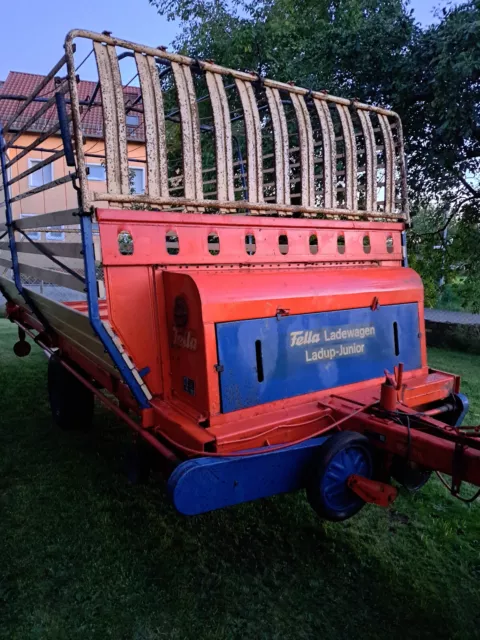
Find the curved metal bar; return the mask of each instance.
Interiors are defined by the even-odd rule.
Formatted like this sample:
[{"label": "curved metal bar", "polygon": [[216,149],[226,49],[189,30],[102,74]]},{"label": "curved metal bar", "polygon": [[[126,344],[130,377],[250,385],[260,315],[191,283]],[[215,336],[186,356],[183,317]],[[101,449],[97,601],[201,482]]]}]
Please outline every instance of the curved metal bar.
[{"label": "curved metal bar", "polygon": [[385,156],[385,212],[388,213],[395,211],[395,149],[392,132],[387,117],[381,114],[379,116],[379,121],[384,140]]},{"label": "curved metal bar", "polygon": [[400,118],[397,116],[395,117],[398,137],[398,162],[400,171],[401,187],[401,207],[406,219],[406,225],[410,224],[410,211],[408,197],[407,174],[407,164],[405,156],[403,133],[403,127]]},{"label": "curved metal bar", "polygon": [[196,102],[192,96],[193,82],[190,70],[172,61],[172,69],[175,80],[180,111],[182,134],[182,139],[185,198],[199,199],[203,198],[202,170],[198,112]]},{"label": "curved metal bar", "polygon": [[290,204],[290,180],[289,157],[289,151],[288,128],[285,113],[279,91],[266,86],[265,90],[272,121],[274,141],[276,193],[276,201],[282,204]]},{"label": "curved metal bar", "polygon": [[374,212],[377,208],[377,157],[375,137],[373,127],[369,113],[359,108],[357,112],[362,128],[365,140],[366,166],[366,209]]},{"label": "curved metal bar", "polygon": [[247,160],[248,198],[250,202],[254,203],[263,202],[262,145],[260,123],[258,110],[251,82],[246,83],[243,79],[236,78],[236,83],[245,117],[245,126],[247,146]]},{"label": "curved metal bar", "polygon": [[336,194],[337,172],[336,161],[337,159],[335,134],[333,122],[327,102],[323,100],[314,99],[314,103],[316,108],[320,123],[322,133],[323,147],[324,175],[324,206],[327,208],[334,208],[336,204]]},{"label": "curved metal bar", "polygon": [[145,135],[147,166],[147,174],[149,193],[153,196],[168,195],[168,172],[166,148],[165,123],[163,97],[157,68],[153,58],[136,53],[135,57],[140,81],[144,107]]},{"label": "curved metal bar", "polygon": [[122,86],[121,81],[117,84],[120,73],[118,67],[118,62],[113,62],[113,57],[117,55],[107,47],[95,41],[94,48],[102,90],[103,120],[105,143],[107,184],[108,191],[116,193],[130,193],[125,117]]},{"label": "curved metal bar", "polygon": [[207,84],[210,94],[212,108],[214,120],[215,132],[216,165],[217,181],[217,196],[218,200],[234,199],[233,167],[232,134],[228,101],[223,82],[220,76],[207,71],[206,76]]},{"label": "curved metal bar", "polygon": [[300,153],[301,177],[302,203],[304,206],[311,207],[315,205],[315,197],[314,178],[313,133],[309,113],[304,98],[292,93],[291,98],[295,112],[298,126]]},{"label": "curved metal bar", "polygon": [[122,192],[130,193],[130,180],[128,159],[126,120],[123,87],[117,55],[114,47],[106,45],[107,59],[109,63],[111,77],[113,84],[113,91],[117,129],[116,136],[118,147],[118,154]]},{"label": "curved metal bar", "polygon": [[357,208],[357,167],[356,144],[354,129],[350,113],[347,106],[337,104],[337,109],[339,114],[342,127],[345,146],[345,160],[346,182],[346,205],[347,209],[353,210]]}]

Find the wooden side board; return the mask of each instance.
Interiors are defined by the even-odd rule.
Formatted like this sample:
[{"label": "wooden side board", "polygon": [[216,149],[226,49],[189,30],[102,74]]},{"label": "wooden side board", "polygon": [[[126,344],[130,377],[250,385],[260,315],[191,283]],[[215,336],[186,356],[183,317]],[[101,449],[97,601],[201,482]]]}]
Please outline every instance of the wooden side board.
[{"label": "wooden side board", "polygon": [[[50,299],[26,287],[29,295],[36,306],[56,333],[65,338],[83,354],[105,370],[116,377],[120,376],[108,354],[106,354],[103,345],[94,333],[87,316],[59,302]],[[7,278],[0,276],[0,289],[4,290],[8,297],[18,304],[24,307],[28,306],[18,292],[13,282]]]},{"label": "wooden side board", "polygon": [[[81,260],[80,266],[83,267],[83,261],[82,246],[80,242],[35,242],[35,246],[24,239],[20,239],[16,244],[17,252],[36,255],[42,255],[40,251],[42,249],[48,253],[60,258],[72,258]],[[0,242],[0,251],[9,251],[9,245],[8,240],[5,239]]]},{"label": "wooden side board", "polygon": [[19,293],[16,287],[14,282],[10,279],[4,276],[0,275],[0,291],[5,294],[6,297],[14,302],[20,306],[26,307],[28,310],[29,308],[23,297]]},{"label": "wooden side board", "polygon": [[[84,293],[86,285],[82,282],[68,273],[57,268],[47,268],[47,265],[55,267],[56,265],[46,257],[41,255],[18,254],[20,274],[32,277],[45,282],[68,288]],[[11,267],[11,260],[7,251],[0,251],[0,267]],[[29,263],[22,261],[29,260]],[[23,256],[29,256],[25,259]]]}]

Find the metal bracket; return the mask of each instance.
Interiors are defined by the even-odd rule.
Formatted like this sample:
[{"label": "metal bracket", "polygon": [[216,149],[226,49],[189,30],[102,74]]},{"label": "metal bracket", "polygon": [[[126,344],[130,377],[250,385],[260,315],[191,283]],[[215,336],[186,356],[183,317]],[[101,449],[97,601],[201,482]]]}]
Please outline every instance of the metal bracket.
[{"label": "metal bracket", "polygon": [[394,501],[398,494],[398,490],[394,487],[388,484],[363,477],[356,474],[353,474],[348,477],[347,483],[348,487],[364,501],[370,503],[383,507],[389,507]]},{"label": "metal bracket", "polygon": [[276,317],[278,321],[279,320],[283,317],[288,317],[290,314],[290,310],[288,309],[284,309],[278,308],[276,313]]},{"label": "metal bracket", "polygon": [[458,495],[461,487],[462,481],[462,465],[464,458],[464,451],[466,445],[460,442],[456,442],[455,447],[452,464],[452,479],[451,492],[453,496]]}]

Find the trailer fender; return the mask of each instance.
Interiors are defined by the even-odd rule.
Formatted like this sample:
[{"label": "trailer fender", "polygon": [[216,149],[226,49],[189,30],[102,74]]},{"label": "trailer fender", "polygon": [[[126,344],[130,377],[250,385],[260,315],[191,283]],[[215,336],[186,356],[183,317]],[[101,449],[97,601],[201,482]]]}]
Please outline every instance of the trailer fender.
[{"label": "trailer fender", "polygon": [[168,488],[171,499],[176,509],[184,515],[196,515],[229,506],[296,490],[306,486],[307,472],[318,453],[318,448],[329,438],[320,437],[283,449],[278,449],[267,452],[263,449],[259,455],[250,455],[243,457],[206,457],[192,459],[182,463],[173,471],[168,482]]}]

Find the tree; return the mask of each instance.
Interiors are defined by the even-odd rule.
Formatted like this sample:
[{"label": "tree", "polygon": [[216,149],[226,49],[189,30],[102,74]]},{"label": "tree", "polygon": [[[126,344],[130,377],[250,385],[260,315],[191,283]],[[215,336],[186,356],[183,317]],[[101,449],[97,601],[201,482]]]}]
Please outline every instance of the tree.
[{"label": "tree", "polygon": [[410,238],[424,257],[421,268],[437,264],[440,246],[448,229],[448,259],[442,258],[445,283],[461,277],[465,290],[472,291],[480,273],[480,253],[464,254],[471,249],[470,238],[477,239],[480,214],[480,73],[480,0],[465,0],[457,6],[448,5],[441,10],[434,24],[424,27],[416,23],[407,0],[238,0],[232,3],[225,0],[149,0],[162,15],[180,20],[182,31],[174,43],[176,49],[196,57],[203,57],[234,68],[253,70],[267,76],[389,107],[398,112],[403,120],[408,163],[412,213],[418,216]]},{"label": "tree", "polygon": [[470,1],[453,8],[443,10],[440,22],[416,33],[406,60],[405,79],[395,97],[394,104],[401,114],[408,137],[409,170],[411,186],[417,198],[431,199],[433,195],[443,201],[459,195],[462,199],[469,198],[469,208],[472,204],[470,198],[475,201],[475,206],[480,206],[480,194],[472,178],[479,174],[480,148],[480,46],[480,2]]},{"label": "tree", "polygon": [[394,80],[398,74],[399,66],[416,28],[412,17],[402,0],[262,0],[255,2],[238,0],[232,5],[224,0],[149,0],[165,17],[181,19],[182,31],[174,43],[175,48],[192,56],[213,59],[220,64],[240,69],[256,71],[282,81],[294,81],[299,84],[371,99],[385,104],[390,102]]},{"label": "tree", "polygon": [[406,145],[409,169],[409,180],[415,216],[410,241],[414,246],[414,265],[421,273],[434,299],[443,306],[460,306],[475,312],[480,312],[480,258],[477,247],[480,240],[480,192],[478,180],[480,173],[480,49],[478,45],[480,33],[480,2],[470,0],[455,7],[444,8],[439,16],[439,22],[423,30],[417,30],[405,60],[405,74],[392,104],[402,117],[406,133]]}]

